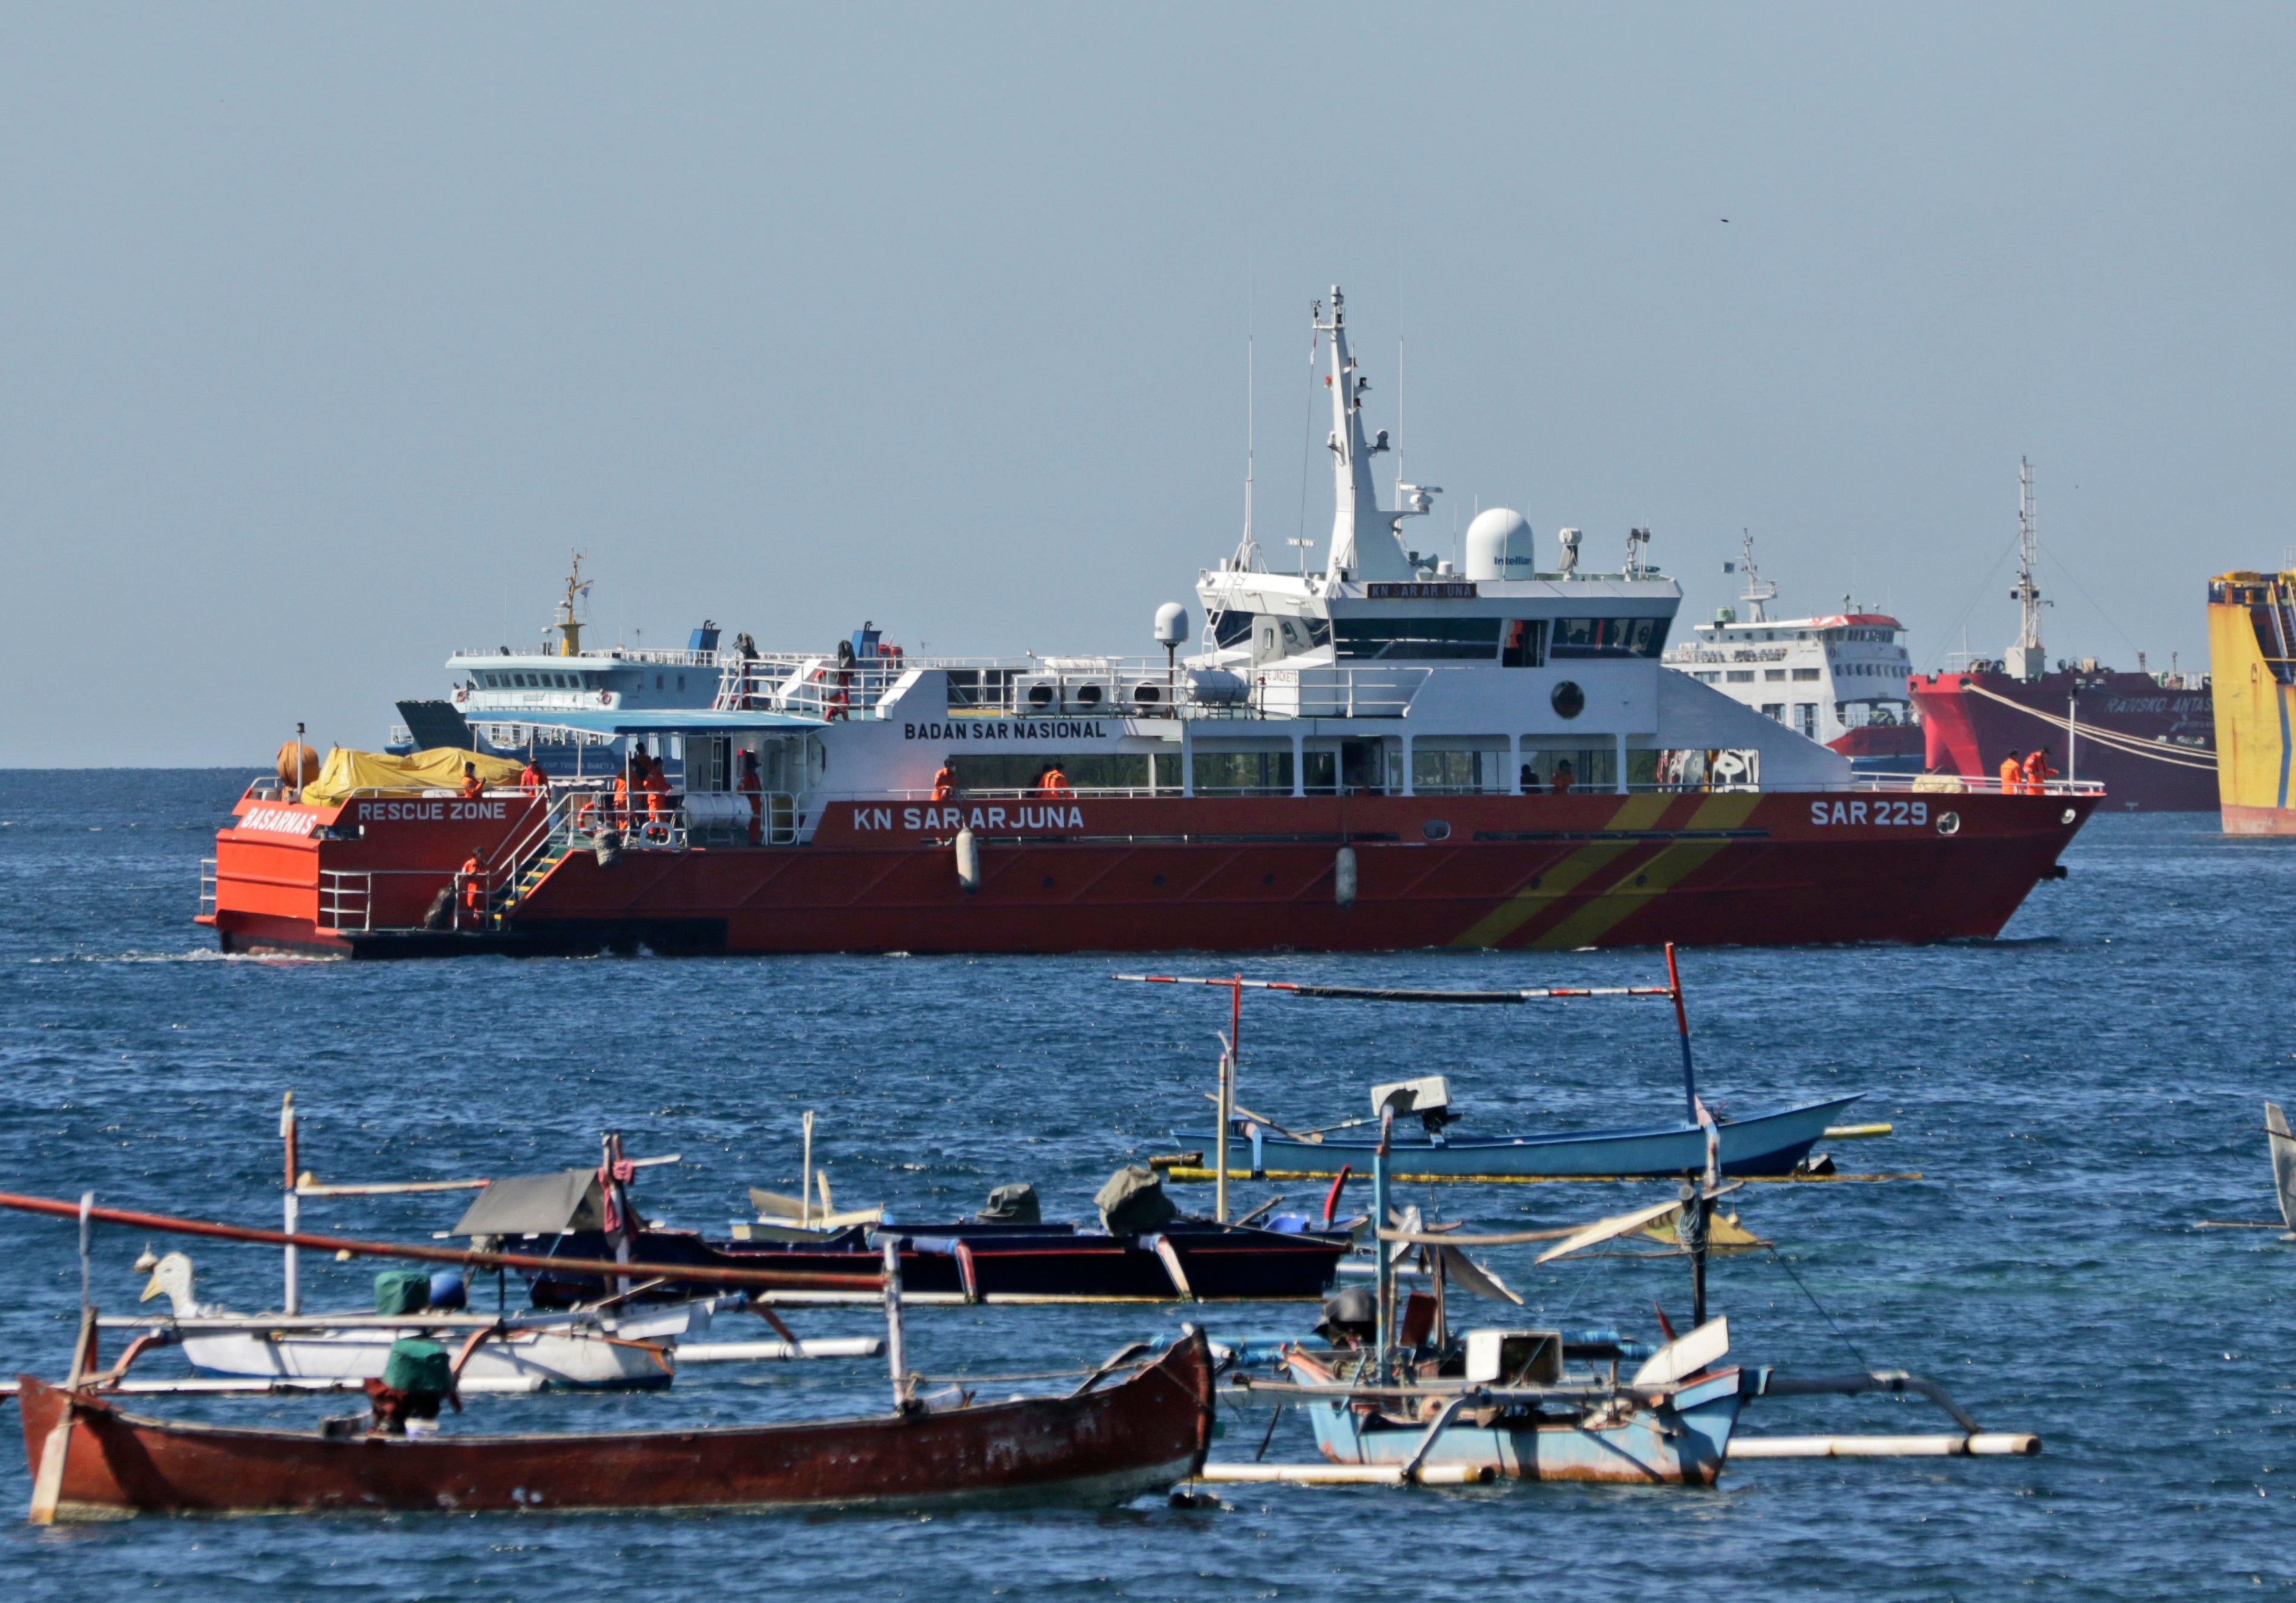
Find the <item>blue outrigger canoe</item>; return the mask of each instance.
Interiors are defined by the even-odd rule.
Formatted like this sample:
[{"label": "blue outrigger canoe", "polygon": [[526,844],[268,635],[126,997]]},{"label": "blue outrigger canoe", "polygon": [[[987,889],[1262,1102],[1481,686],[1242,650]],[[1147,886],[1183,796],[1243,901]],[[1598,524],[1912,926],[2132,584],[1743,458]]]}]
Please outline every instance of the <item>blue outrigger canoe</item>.
[{"label": "blue outrigger canoe", "polygon": [[[1706,1165],[1706,1135],[1701,1125],[1685,1123],[1642,1128],[1495,1137],[1434,1137],[1395,1132],[1390,1145],[1389,1172],[1396,1179],[1570,1179],[1660,1177],[1702,1172]],[[1718,1122],[1721,1172],[1729,1175],[1784,1175],[1806,1157],[1828,1126],[1863,1093]],[[1236,1122],[1236,1134],[1248,1143],[1252,1174],[1326,1178],[1349,1165],[1358,1175],[1370,1174],[1376,1139],[1301,1140],[1247,1118]],[[1179,1137],[1185,1143],[1211,1143],[1217,1137],[1201,1133]]]}]

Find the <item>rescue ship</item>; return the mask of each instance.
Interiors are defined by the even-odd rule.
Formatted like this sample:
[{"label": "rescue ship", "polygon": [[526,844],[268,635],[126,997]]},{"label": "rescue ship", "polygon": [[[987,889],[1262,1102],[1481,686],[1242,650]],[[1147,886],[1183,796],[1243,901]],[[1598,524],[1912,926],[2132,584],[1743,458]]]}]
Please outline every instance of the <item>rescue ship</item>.
[{"label": "rescue ship", "polygon": [[2038,539],[2030,464],[2020,462],[2020,578],[2011,596],[2021,603],[2019,642],[2000,659],[1978,659],[1945,673],[1909,675],[1906,687],[1926,732],[1926,761],[1932,772],[1975,776],[1997,772],[2005,757],[2046,747],[2051,765],[2070,776],[2101,781],[2112,808],[2135,811],[2207,811],[2218,806],[2216,722],[2209,675],[2144,672],[2117,671],[2089,658],[2048,667],[2040,628],[2041,595],[2035,575]]},{"label": "rescue ship", "polygon": [[2212,675],[2221,691],[2213,706],[2219,764],[2218,773],[2223,827],[2227,834],[2296,835],[2296,809],[2291,804],[2292,710],[2296,710],[2296,570],[2270,574],[2243,570],[2226,573],[2210,581],[2209,616]]},{"label": "rescue ship", "polygon": [[[370,957],[468,953],[1337,950],[1923,940],[1995,935],[2057,859],[2100,798],[2093,781],[2002,792],[1988,781],[1855,775],[1847,757],[1661,662],[1681,591],[1648,561],[1649,530],[1630,530],[1618,567],[1592,571],[1574,530],[1544,568],[1521,517],[1495,509],[1469,528],[1462,571],[1411,550],[1401,531],[1440,491],[1396,480],[1393,505],[1380,507],[1372,468],[1389,435],[1365,436],[1365,394],[1338,289],[1311,318],[1331,396],[1335,519],[1323,570],[1271,571],[1250,536],[1199,578],[1200,636],[1177,602],[1156,612],[1157,657],[1033,657],[1004,661],[910,657],[867,626],[827,650],[772,652],[699,631],[685,652],[583,649],[570,591],[552,652],[456,652],[455,700],[405,703],[412,749],[401,756],[290,748],[219,830],[199,915],[228,951],[300,950]],[[545,772],[521,785],[512,753]]]}]

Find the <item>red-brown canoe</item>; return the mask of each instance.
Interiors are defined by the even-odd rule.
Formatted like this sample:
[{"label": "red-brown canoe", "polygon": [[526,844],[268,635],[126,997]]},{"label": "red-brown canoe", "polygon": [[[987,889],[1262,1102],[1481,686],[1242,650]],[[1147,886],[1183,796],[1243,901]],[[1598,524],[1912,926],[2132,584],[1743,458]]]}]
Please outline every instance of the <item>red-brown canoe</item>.
[{"label": "red-brown canoe", "polygon": [[54,1515],[60,1520],[113,1519],[144,1512],[175,1514],[393,1511],[726,1509],[806,1505],[901,1505],[996,1501],[1122,1501],[1190,1477],[1203,1463],[1214,1415],[1212,1362],[1203,1335],[1193,1330],[1128,1378],[1091,1391],[931,1412],[765,1426],[620,1433],[325,1438],[318,1433],[168,1422],[125,1414],[105,1401],[22,1377],[20,1401],[30,1471],[37,1484],[43,1453],[66,1406],[76,1411]]}]

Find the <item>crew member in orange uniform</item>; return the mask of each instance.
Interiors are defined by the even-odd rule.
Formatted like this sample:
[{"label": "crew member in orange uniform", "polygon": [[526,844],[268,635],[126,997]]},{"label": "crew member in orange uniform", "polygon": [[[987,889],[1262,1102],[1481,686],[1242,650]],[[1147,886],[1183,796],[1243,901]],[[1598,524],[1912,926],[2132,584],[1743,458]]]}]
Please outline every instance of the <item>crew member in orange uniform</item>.
[{"label": "crew member in orange uniform", "polygon": [[2003,794],[2017,793],[2021,789],[2024,771],[2019,752],[2013,748],[2001,763],[1998,773],[2000,789]]},{"label": "crew member in orange uniform", "polygon": [[475,923],[482,924],[487,904],[483,854],[475,847],[461,869],[461,899],[463,907]]},{"label": "crew member in orange uniform", "polygon": [[534,756],[530,755],[520,778],[521,789],[529,795],[547,795],[549,789],[548,776]]},{"label": "crew member in orange uniform", "polygon": [[663,762],[657,758],[648,758],[643,784],[647,798],[648,834],[667,839],[667,822],[671,788],[665,773]]},{"label": "crew member in orange uniform", "polygon": [[937,802],[950,799],[955,790],[954,776],[951,768],[945,764],[938,769],[932,779],[931,799]]},{"label": "crew member in orange uniform", "polygon": [[464,798],[474,798],[483,796],[484,784],[478,775],[473,763],[466,761],[463,766],[463,776],[459,789],[459,795]]},{"label": "crew member in orange uniform", "polygon": [[2038,748],[2026,757],[2022,770],[2025,792],[2038,796],[2045,793],[2047,780],[2058,776],[2058,772],[2049,765],[2047,760],[2047,748]]},{"label": "crew member in orange uniform", "polygon": [[1045,798],[1065,797],[1073,795],[1066,774],[1054,764],[1047,766],[1040,779],[1038,786],[1038,795]]}]

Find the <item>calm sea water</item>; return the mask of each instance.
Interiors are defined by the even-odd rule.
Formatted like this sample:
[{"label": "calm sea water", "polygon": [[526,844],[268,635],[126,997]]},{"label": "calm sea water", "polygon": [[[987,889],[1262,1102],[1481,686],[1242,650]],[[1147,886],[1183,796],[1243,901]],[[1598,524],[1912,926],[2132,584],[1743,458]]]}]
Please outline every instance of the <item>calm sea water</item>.
[{"label": "calm sea water", "polygon": [[[1920,1181],[1747,1188],[1734,1198],[1808,1288],[1765,1254],[1719,1263],[1714,1287],[1742,1359],[1821,1370],[1888,1364],[1939,1378],[1990,1428],[2040,1432],[2035,1460],[1750,1463],[1710,1492],[1542,1487],[1439,1491],[1242,1489],[1227,1507],[893,1517],[480,1517],[161,1522],[0,1535],[10,1598],[520,1599],[741,1593],[835,1597],[1186,1598],[1768,1596],[2187,1598],[2287,1589],[2296,1578],[2296,1345],[2286,1290],[2296,1260],[2270,1231],[2193,1231],[2194,1221],[2273,1216],[2259,1102],[2296,1095],[2288,933],[2296,924],[2296,842],[2226,840],[2203,817],[2100,817],[1998,942],[1933,947],[1697,952],[1684,961],[1709,1095],[1730,1108],[1863,1089],[1858,1116],[1894,1122],[1894,1138],[1837,1147],[1844,1169],[1921,1173]],[[1054,1212],[1081,1217],[1110,1169],[1203,1122],[1223,999],[1110,982],[1107,960],[811,959],[352,964],[224,960],[192,923],[198,863],[242,773],[0,773],[0,1163],[6,1189],[260,1223],[277,1217],[279,1093],[297,1092],[310,1168],[337,1181],[529,1172],[590,1162],[602,1128],[680,1163],[645,1174],[641,1200],[674,1223],[722,1227],[752,1184],[795,1189],[800,1112],[814,1108],[837,1199],[922,1218],[974,1207],[996,1182],[1032,1180]],[[1422,1010],[1263,998],[1247,1003],[1242,1101],[1303,1124],[1356,1113],[1371,1081],[1443,1071],[1483,1132],[1671,1116],[1678,1068],[1665,1018],[1652,1003]],[[560,1428],[878,1409],[887,1388],[874,1362],[689,1372],[662,1397],[473,1399],[466,1427]],[[920,1310],[911,1320],[914,1362],[935,1375],[1061,1368],[1178,1324],[1182,1309]],[[1246,971],[1348,982],[1459,986],[1652,980],[1653,953],[1245,959]],[[0,1353],[9,1371],[62,1370],[79,1288],[71,1225],[4,1214]],[[1489,1255],[1540,1319],[1655,1335],[1652,1299],[1685,1311],[1679,1264],[1603,1259],[1534,1270],[1529,1247]],[[1654,1197],[1656,1187],[1447,1187],[1419,1198],[1485,1230],[1569,1223]],[[1943,1430],[1943,1416],[1898,1399],[1764,1404],[1750,1429]],[[276,1305],[278,1262],[266,1248],[197,1245],[202,1296],[247,1309]],[[310,1226],[414,1238],[449,1223],[459,1202],[313,1203]],[[107,1311],[133,1305],[141,1236],[98,1231],[94,1289]],[[312,1306],[364,1302],[373,1266],[306,1264]],[[187,1407],[206,1418],[308,1423],[323,1404],[230,1398]],[[1294,1330],[1313,1316],[1283,1306],[1199,1313],[1216,1335]],[[29,1485],[14,1454],[0,1455],[0,1506],[21,1508]],[[1248,1457],[1267,1417],[1231,1418],[1222,1452]],[[799,1315],[806,1334],[866,1331],[865,1314]],[[1285,1417],[1269,1457],[1309,1457],[1307,1427]]]}]

